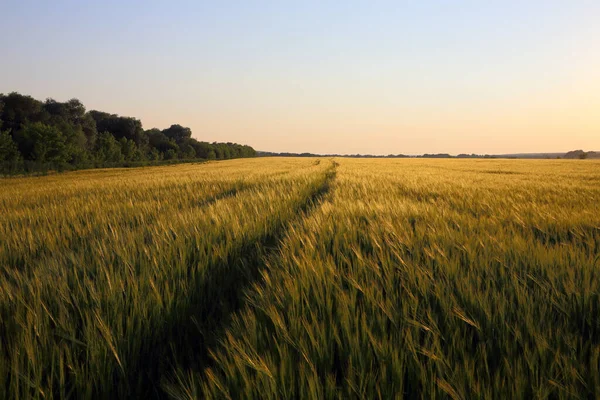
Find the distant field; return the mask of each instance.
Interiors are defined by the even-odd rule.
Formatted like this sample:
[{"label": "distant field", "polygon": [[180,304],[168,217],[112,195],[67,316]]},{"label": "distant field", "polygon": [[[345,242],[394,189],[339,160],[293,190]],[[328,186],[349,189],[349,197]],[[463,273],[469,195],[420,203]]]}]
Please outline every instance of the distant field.
[{"label": "distant field", "polygon": [[0,398],[385,398],[600,398],[600,162],[591,160],[468,160],[264,158],[159,167],[81,171],[41,177],[0,179]]}]

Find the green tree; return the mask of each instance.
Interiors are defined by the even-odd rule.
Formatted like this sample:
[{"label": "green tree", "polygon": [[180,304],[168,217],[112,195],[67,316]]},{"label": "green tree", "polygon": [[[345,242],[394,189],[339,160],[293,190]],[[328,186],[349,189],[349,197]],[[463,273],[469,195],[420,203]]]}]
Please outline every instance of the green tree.
[{"label": "green tree", "polygon": [[166,153],[171,150],[175,152],[175,154],[179,153],[180,149],[176,142],[168,137],[161,131],[157,129],[152,129],[146,132],[148,136],[149,144],[152,147],[156,149],[161,153],[162,153],[164,158],[168,159]]},{"label": "green tree", "polygon": [[186,159],[194,158],[196,155],[195,149],[189,144],[183,144],[180,146],[181,158]]},{"label": "green tree", "polygon": [[103,132],[98,135],[96,143],[96,160],[103,162],[111,162],[111,163],[124,161],[124,156],[121,150],[121,146],[119,142],[115,139],[113,135],[108,132]]},{"label": "green tree", "polygon": [[81,127],[84,134],[87,140],[86,144],[86,148],[90,151],[95,148],[95,144],[97,137],[97,129],[95,121],[89,113],[86,113],[81,120]]},{"label": "green tree", "polygon": [[3,116],[4,102],[4,96],[1,92],[0,95],[0,130],[2,127],[3,123],[2,114]]},{"label": "green tree", "polygon": [[48,118],[48,113],[44,110],[42,102],[34,99],[30,96],[26,96],[15,92],[9,94],[2,97],[3,108],[1,116],[3,123],[3,128],[9,130],[15,139],[15,133],[21,129],[28,123],[41,122],[45,122]]},{"label": "green tree", "polygon": [[83,167],[95,160],[108,163],[116,163],[123,161],[200,158],[205,159],[225,159],[256,155],[252,147],[231,143],[213,143],[201,142],[191,137],[192,133],[190,128],[175,124],[164,130],[154,129],[144,131],[141,122],[136,119],[94,110],[87,112],[85,106],[76,98],[63,102],[49,98],[42,102],[26,95],[13,92],[6,95],[0,93],[0,127],[6,131],[2,135],[2,144],[1,157],[12,159],[15,145],[24,169],[29,170],[29,166],[36,170],[36,163],[69,163],[74,166]]},{"label": "green tree", "polygon": [[197,142],[192,144],[192,145],[195,149],[197,158],[208,159],[212,159],[216,158],[216,155],[211,144],[206,142]]},{"label": "green tree", "polygon": [[60,118],[54,125],[62,134],[64,136],[67,155],[68,153],[67,161],[75,165],[78,165],[84,163],[89,160],[90,156],[87,147],[87,138],[79,124],[71,124],[67,119]]},{"label": "green tree", "polygon": [[182,126],[177,124],[174,124],[161,132],[168,138],[174,140],[178,144],[182,143],[187,139],[191,138],[191,129]]},{"label": "green tree", "polygon": [[140,149],[144,149],[148,144],[148,138],[142,127],[141,121],[130,117],[123,117],[113,114],[92,110],[89,113],[96,122],[97,130],[99,132],[109,132],[118,140],[124,137],[130,140],[133,140]]},{"label": "green tree", "polygon": [[142,156],[136,145],[134,141],[123,137],[119,141],[121,148],[121,152],[123,155],[125,160],[130,161],[137,161],[141,160]]},{"label": "green tree", "polygon": [[161,153],[155,148],[151,148],[147,156],[148,160],[153,161],[157,161],[162,159],[163,157],[162,153]]},{"label": "green tree", "polygon": [[17,144],[14,141],[8,131],[0,131],[0,173],[13,173],[21,171],[23,167],[22,158],[18,150]]},{"label": "green tree", "polygon": [[165,152],[164,157],[165,160],[169,160],[176,159],[177,157],[177,151],[173,149],[169,149],[169,150]]},{"label": "green tree", "polygon": [[18,150],[17,144],[14,141],[8,131],[0,131],[0,162],[5,163],[16,162],[20,160],[21,156]]},{"label": "green tree", "polygon": [[37,122],[38,123],[26,124],[22,131],[21,135],[27,144],[27,147],[32,150],[25,158],[42,163],[63,163],[69,161],[69,151],[65,137],[61,131],[56,127]]},{"label": "green tree", "polygon": [[[97,136],[96,123],[90,114],[86,113],[84,105],[77,99],[72,99],[64,103],[58,102],[50,98],[45,101],[43,106],[49,117],[49,124],[58,126],[68,138],[68,142],[70,136],[77,136],[77,146],[88,151],[93,150]],[[68,135],[67,131],[72,132],[72,135]]]}]

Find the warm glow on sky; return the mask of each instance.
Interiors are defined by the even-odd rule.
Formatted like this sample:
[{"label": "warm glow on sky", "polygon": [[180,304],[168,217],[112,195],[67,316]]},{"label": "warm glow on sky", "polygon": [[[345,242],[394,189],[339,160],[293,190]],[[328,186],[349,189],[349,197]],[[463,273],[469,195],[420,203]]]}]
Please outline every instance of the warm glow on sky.
[{"label": "warm glow on sky", "polygon": [[191,127],[196,139],[211,141],[230,141],[252,145],[256,150],[327,153],[370,153],[374,154],[558,152],[579,149],[600,151],[600,1],[349,1],[327,2],[241,1],[237,2],[159,1],[46,1],[6,0],[1,7],[3,33],[0,37],[0,92],[17,91],[43,100],[48,96],[63,101],[76,96],[89,108],[140,118],[145,128],[164,128],[174,123]]}]

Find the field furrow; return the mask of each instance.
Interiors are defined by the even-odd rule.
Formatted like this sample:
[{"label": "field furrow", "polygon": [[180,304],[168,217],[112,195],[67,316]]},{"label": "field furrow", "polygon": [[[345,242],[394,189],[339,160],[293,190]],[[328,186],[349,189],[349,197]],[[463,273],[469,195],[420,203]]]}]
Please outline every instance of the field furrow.
[{"label": "field furrow", "polygon": [[[15,215],[7,215],[3,225],[8,239],[1,254],[5,272],[0,283],[4,290],[0,299],[3,345],[0,372],[6,392],[19,396],[89,397],[93,394],[116,396],[158,394],[158,377],[190,351],[181,347],[207,339],[208,327],[198,328],[197,323],[217,325],[216,311],[226,317],[228,307],[235,307],[237,286],[253,275],[244,266],[254,261],[262,247],[294,213],[311,203],[328,179],[328,165],[315,166],[308,160],[292,164],[276,175],[267,168],[262,175],[254,169],[243,176],[239,168],[228,176],[226,165],[213,176],[202,176],[209,171],[203,166],[191,167],[155,182],[137,177],[129,184],[115,180],[118,190],[109,186],[106,191],[116,198],[104,205],[105,196],[85,196],[73,188],[62,202],[82,207],[29,209],[26,223],[14,224]],[[44,190],[36,185],[26,188],[36,193]],[[203,355],[189,357],[192,362],[201,362]],[[28,244],[17,239],[23,236],[32,238]],[[21,257],[21,265],[14,265],[15,256]],[[141,222],[134,224],[127,222],[138,218]],[[194,326],[190,326],[190,317],[194,317]]]},{"label": "field furrow", "polygon": [[[214,354],[214,366],[203,374],[181,373],[170,389],[174,398],[482,398],[571,398],[577,393],[590,398],[598,396],[599,305],[600,273],[598,261],[600,192],[566,174],[551,181],[541,179],[555,164],[539,166],[525,174],[463,174],[441,168],[448,163],[381,162],[342,160],[333,193],[316,212],[294,225],[277,253],[270,258],[264,282],[254,287],[248,307],[236,315],[224,341]],[[397,187],[404,187],[402,197],[396,194]]]}]

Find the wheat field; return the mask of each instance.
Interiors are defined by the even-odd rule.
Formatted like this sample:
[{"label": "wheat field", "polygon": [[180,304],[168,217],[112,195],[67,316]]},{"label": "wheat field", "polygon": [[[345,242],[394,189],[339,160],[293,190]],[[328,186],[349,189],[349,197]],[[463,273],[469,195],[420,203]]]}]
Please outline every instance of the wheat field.
[{"label": "wheat field", "polygon": [[556,160],[482,160],[261,158],[171,166],[71,172],[40,177],[0,179],[0,398],[269,398],[273,399],[424,398],[600,398],[600,162]]}]

